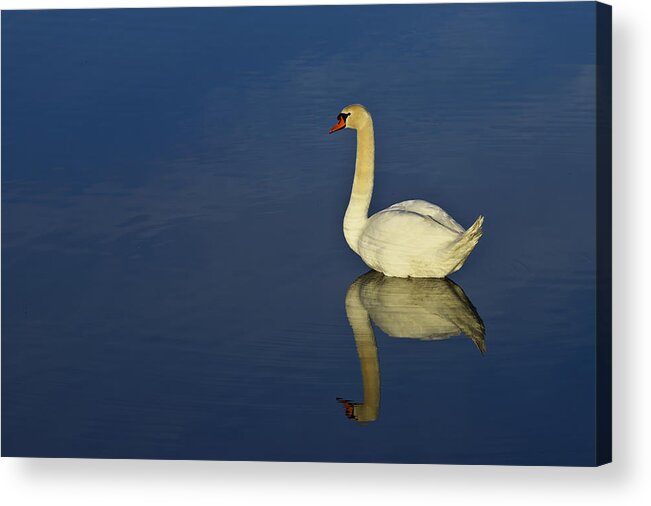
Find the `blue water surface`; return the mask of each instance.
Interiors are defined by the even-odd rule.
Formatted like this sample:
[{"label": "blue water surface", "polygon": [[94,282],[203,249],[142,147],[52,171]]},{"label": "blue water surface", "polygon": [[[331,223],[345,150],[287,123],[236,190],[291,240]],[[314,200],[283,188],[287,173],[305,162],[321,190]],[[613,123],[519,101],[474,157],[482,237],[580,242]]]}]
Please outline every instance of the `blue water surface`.
[{"label": "blue water surface", "polygon": [[[595,457],[595,4],[589,3],[28,11],[2,12],[2,453],[9,456],[497,464],[592,465]],[[375,360],[359,352],[359,339],[346,316],[346,295],[352,283],[368,269],[343,241],[342,222],[354,171],[355,136],[349,131],[327,134],[342,106],[362,102],[375,117],[377,167],[372,213],[400,200],[420,198],[439,204],[467,228],[481,214],[485,215],[484,237],[462,270],[452,276],[485,326],[485,354],[466,335],[437,341],[394,337],[374,319]],[[373,421],[355,420],[337,398],[361,403],[374,370],[381,377],[379,410]],[[384,302],[398,312],[409,310],[388,291]]]}]

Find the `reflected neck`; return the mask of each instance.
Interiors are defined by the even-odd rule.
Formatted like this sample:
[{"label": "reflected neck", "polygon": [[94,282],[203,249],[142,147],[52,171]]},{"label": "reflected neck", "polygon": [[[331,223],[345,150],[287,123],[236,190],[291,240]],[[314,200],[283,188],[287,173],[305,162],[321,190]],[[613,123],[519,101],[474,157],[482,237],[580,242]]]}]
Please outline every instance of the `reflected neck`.
[{"label": "reflected neck", "polygon": [[360,362],[363,385],[363,402],[355,405],[355,420],[362,422],[369,422],[377,419],[380,403],[380,373],[376,341],[370,318],[361,301],[359,290],[361,284],[358,280],[350,287],[346,296],[346,313],[354,334],[358,354]]}]

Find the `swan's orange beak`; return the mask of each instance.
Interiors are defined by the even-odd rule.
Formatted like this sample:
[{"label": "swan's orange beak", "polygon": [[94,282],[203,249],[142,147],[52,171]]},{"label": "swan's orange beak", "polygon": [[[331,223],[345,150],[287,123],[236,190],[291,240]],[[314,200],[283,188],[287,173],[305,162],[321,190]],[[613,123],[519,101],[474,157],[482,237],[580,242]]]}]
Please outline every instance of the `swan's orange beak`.
[{"label": "swan's orange beak", "polygon": [[341,113],[338,117],[338,121],[334,126],[330,128],[329,132],[330,134],[342,129],[346,127],[346,123],[345,118]]}]

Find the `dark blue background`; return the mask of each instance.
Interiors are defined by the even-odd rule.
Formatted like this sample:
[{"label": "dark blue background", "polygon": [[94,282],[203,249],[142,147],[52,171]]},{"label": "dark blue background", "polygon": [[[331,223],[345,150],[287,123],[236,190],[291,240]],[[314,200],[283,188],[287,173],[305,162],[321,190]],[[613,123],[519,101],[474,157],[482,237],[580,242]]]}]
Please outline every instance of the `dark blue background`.
[{"label": "dark blue background", "polygon": [[[350,461],[593,465],[595,452],[595,3],[354,7],[42,11],[2,12],[2,449],[3,455],[72,457]],[[413,197],[440,204],[467,228],[480,213],[486,216],[484,237],[464,268],[454,276],[484,319],[488,352],[482,357],[467,337],[435,342],[391,338],[376,330],[383,385],[380,419],[364,426],[346,419],[334,397],[361,398],[360,364],[343,306],[347,286],[367,268],[346,246],[341,229],[353,174],[355,138],[350,132],[326,135],[343,105],[365,103],[375,118],[377,149],[376,189],[371,211]]]}]

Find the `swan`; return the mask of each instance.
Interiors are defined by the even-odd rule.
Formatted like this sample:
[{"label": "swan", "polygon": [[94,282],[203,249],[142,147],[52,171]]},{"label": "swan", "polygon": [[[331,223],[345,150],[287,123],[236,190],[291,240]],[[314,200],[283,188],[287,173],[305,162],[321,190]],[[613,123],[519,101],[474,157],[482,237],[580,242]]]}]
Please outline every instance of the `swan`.
[{"label": "swan", "polygon": [[337,122],[330,130],[330,134],[346,128],[357,130],[356,166],[351,195],[344,219],[344,236],[349,246],[370,268],[392,277],[425,277],[442,278],[460,269],[482,236],[483,215],[479,217],[467,231],[438,206],[422,200],[409,200],[395,204],[369,217],[368,213],[374,182],[374,134],[372,117],[366,108],[358,103],[345,107],[337,117]]},{"label": "swan", "polygon": [[463,334],[469,337],[482,354],[486,352],[485,337],[485,328],[482,320],[471,302],[460,287],[448,279],[404,279],[385,276],[377,271],[371,271],[359,277],[350,285],[345,298],[346,314],[354,336],[361,368],[363,387],[363,402],[353,402],[340,398],[336,399],[344,406],[346,416],[359,422],[371,422],[377,419],[380,405],[380,369],[373,323],[391,337],[410,338],[425,340],[440,340]]}]

